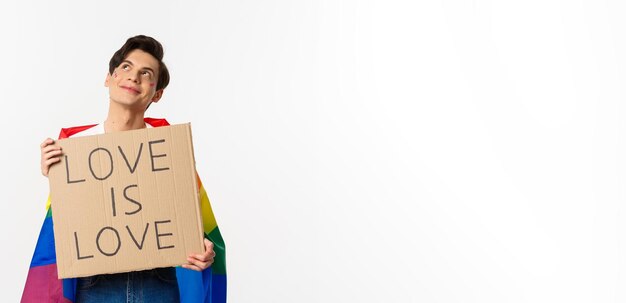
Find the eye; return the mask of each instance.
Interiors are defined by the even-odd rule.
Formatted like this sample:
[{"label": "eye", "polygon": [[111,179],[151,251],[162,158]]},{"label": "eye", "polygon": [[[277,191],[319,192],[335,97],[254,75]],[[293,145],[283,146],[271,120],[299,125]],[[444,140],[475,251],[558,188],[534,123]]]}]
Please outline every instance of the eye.
[{"label": "eye", "polygon": [[128,64],[123,64],[121,67],[122,70],[126,71],[130,70],[130,65]]},{"label": "eye", "polygon": [[152,73],[149,71],[145,70],[141,72],[141,74],[143,77],[152,78]]}]

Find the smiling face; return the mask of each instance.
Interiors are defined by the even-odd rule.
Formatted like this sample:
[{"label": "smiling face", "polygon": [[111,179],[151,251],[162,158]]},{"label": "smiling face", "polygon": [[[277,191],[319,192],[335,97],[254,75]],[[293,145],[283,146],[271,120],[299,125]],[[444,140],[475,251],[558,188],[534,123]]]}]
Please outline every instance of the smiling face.
[{"label": "smiling face", "polygon": [[158,102],[162,95],[164,89],[156,90],[156,85],[158,80],[159,62],[150,54],[139,49],[135,49],[129,53],[119,66],[114,69],[113,74],[107,74],[105,82],[105,86],[109,88],[110,101],[126,108],[145,111],[145,110],[151,102]]}]

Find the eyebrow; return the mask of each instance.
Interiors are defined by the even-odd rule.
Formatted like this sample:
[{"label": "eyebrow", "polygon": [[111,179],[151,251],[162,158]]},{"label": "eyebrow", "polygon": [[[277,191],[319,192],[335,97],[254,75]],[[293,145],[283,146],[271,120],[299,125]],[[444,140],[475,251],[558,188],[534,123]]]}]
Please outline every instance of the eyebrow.
[{"label": "eyebrow", "polygon": [[[127,63],[133,66],[134,66],[133,62],[130,61],[126,59],[121,62],[123,63]],[[144,67],[142,68],[150,71],[154,74],[155,74],[155,72],[152,68],[148,67]]]}]

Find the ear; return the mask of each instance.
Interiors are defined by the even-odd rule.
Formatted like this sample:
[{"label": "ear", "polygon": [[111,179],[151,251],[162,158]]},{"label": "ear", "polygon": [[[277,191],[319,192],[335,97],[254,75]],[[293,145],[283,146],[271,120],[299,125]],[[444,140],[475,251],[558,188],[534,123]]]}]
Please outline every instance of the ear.
[{"label": "ear", "polygon": [[107,72],[107,74],[105,80],[104,86],[107,87],[109,87],[110,80],[111,78],[111,74]]},{"label": "ear", "polygon": [[151,100],[151,102],[157,103],[161,98],[163,93],[164,89],[161,89],[157,90]]}]

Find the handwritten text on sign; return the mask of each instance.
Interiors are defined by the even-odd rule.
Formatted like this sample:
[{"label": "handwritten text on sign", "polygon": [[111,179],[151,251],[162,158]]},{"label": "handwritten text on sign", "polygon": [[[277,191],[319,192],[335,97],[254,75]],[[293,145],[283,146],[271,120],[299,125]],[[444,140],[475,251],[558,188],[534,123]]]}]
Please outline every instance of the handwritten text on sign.
[{"label": "handwritten text on sign", "polygon": [[[89,153],[88,164],[90,175],[96,180],[102,181],[107,179],[113,174],[115,167],[112,152],[105,148],[99,147],[94,149]],[[116,255],[121,247],[122,241],[118,230],[110,226],[104,226],[98,232],[95,238],[96,248],[103,256],[112,256]],[[165,143],[165,139],[148,142],[151,171],[154,172],[169,170],[168,166],[158,167],[155,164],[155,158],[167,157],[167,154],[155,154],[155,148],[152,146],[161,143]],[[144,144],[142,142],[139,147],[132,166],[122,147],[118,145],[117,148],[121,157],[128,168],[129,173],[134,174],[141,157]],[[132,212],[124,212],[125,215],[133,215],[138,213],[142,210],[142,206],[141,202],[130,196],[129,189],[137,188],[139,184],[131,184],[124,187],[122,196],[136,207]],[[160,241],[160,237],[172,236],[174,233],[159,233],[159,225],[171,223],[171,220],[162,220],[160,221],[154,221],[154,227],[157,249],[163,249],[174,248],[174,245],[167,245],[163,246]],[[100,155],[100,158],[108,159],[107,166],[109,167],[107,175],[98,175],[94,170],[94,155],[105,153],[104,156]],[[101,236],[106,232],[113,233],[116,244],[113,251],[105,251],[100,242]],[[125,227],[130,238],[140,251],[143,247],[144,242],[150,224],[147,221],[139,242],[127,224]],[[71,179],[69,156],[65,155],[66,184],[85,182],[87,179]],[[80,255],[80,249],[78,232],[74,230],[74,236],[76,247],[76,259],[82,259],[93,258],[94,255]],[[110,187],[110,200],[112,207],[112,217],[117,216],[116,205],[116,196],[114,187]]]}]

